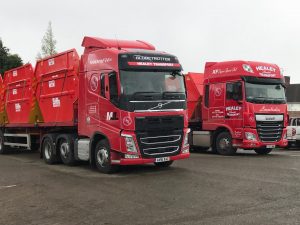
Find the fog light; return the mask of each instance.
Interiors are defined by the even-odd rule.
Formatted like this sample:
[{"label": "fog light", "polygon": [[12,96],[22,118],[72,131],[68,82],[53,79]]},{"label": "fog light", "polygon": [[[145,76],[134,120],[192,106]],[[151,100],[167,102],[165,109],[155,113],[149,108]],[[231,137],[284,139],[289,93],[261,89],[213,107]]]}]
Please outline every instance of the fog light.
[{"label": "fog light", "polygon": [[245,132],[245,136],[247,140],[254,141],[258,140],[256,139],[256,135],[254,133],[250,132]]},{"label": "fog light", "polygon": [[186,148],[182,150],[182,152],[183,154],[188,153],[189,153],[189,148]]},{"label": "fog light", "polygon": [[124,158],[125,157],[127,159],[134,159],[139,158],[139,156],[134,154],[125,154]]}]

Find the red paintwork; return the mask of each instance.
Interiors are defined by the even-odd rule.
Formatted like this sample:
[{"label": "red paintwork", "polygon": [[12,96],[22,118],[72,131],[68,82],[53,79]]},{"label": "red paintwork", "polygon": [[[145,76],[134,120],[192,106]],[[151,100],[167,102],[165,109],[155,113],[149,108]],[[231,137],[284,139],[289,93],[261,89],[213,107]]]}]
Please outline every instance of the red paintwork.
[{"label": "red paintwork", "polygon": [[3,103],[3,96],[5,96],[1,93],[4,91],[4,88],[2,76],[0,73],[0,113],[3,112],[4,108]]},{"label": "red paintwork", "polygon": [[[233,142],[235,145],[246,149],[260,147],[270,144],[283,147],[287,145],[287,140],[283,138],[278,142],[267,143],[263,143],[259,141],[255,143],[247,141],[244,136],[245,131],[250,131],[256,134],[254,115],[257,113],[270,114],[284,114],[284,125],[286,127],[288,122],[287,111],[287,104],[256,104],[245,101],[245,95],[243,98],[242,104],[240,104],[236,101],[226,99],[226,82],[231,81],[240,81],[242,76],[250,76],[262,78],[268,78],[283,79],[278,66],[274,64],[263,63],[259,62],[241,61],[227,61],[229,62],[211,63],[212,62],[206,63],[204,75],[195,73],[188,73],[185,78],[188,95],[189,122],[201,122],[201,126],[203,130],[214,131],[221,127],[227,128],[230,132],[233,138]],[[203,91],[206,84],[210,85],[209,93],[210,97],[209,108],[205,107],[203,99],[204,95]],[[252,70],[247,72],[243,67],[243,65],[249,65]],[[226,118],[224,117],[230,113],[237,114]],[[286,128],[283,128],[283,137],[286,132]],[[202,107],[196,107],[197,101]],[[253,128],[244,128],[246,127],[255,127]]]},{"label": "red paintwork", "polygon": [[[146,112],[140,113],[123,111],[114,106],[109,100],[109,94],[106,90],[106,98],[100,95],[100,83],[97,88],[93,87],[92,88],[90,83],[92,79],[100,80],[100,74],[104,74],[106,81],[109,80],[107,76],[109,72],[116,71],[118,82],[119,80],[118,56],[120,53],[133,52],[138,48],[151,50],[155,49],[152,45],[146,44],[141,45],[141,41],[118,41],[118,43],[114,40],[106,40],[95,38],[89,38],[85,37],[82,45],[86,47],[85,51],[81,58],[80,69],[81,73],[79,77],[80,89],[78,107],[79,107],[78,122],[78,134],[84,136],[92,137],[97,132],[105,135],[110,141],[111,148],[117,152],[127,153],[124,142],[124,139],[119,137],[121,132],[132,135],[136,143],[137,143],[134,131],[135,131],[135,117],[152,116],[186,115],[186,111],[174,112]],[[135,162],[135,164],[145,163],[149,161],[137,159],[123,159],[122,164]],[[117,120],[107,120],[107,116],[109,112],[115,113]],[[186,117],[184,126],[185,126],[184,134],[188,131],[188,122]],[[115,154],[113,160],[120,160],[119,156]],[[120,84],[117,88],[120,94]],[[102,44],[107,43],[107,48]],[[90,48],[93,46],[97,46],[94,48]],[[141,157],[140,153],[137,154]],[[162,54],[162,52],[156,52]]]},{"label": "red paintwork", "polygon": [[189,72],[189,73],[185,75],[185,82],[187,90],[188,90],[187,95],[188,116],[188,118],[190,122],[200,122],[201,120],[201,108],[200,110],[203,93],[203,89],[204,75],[203,73],[195,73]]},{"label": "red paintwork", "polygon": [[[35,70],[29,65],[7,72],[7,85],[15,84],[16,80],[10,80],[12,72],[17,70],[22,75],[22,79],[28,81],[25,86],[19,86],[28,91],[27,95],[18,97],[29,102],[36,99],[39,110],[40,109],[43,121],[38,123],[22,124],[19,120],[26,122],[27,114],[18,117],[16,113],[9,107],[8,113],[13,122],[5,125],[7,127],[23,128],[38,127],[35,129],[47,134],[48,128],[55,128],[55,132],[61,133],[66,132],[64,127],[70,127],[74,130],[78,129],[78,136],[93,138],[95,134],[101,134],[107,137],[112,150],[111,157],[114,163],[118,163],[123,165],[132,164],[153,163],[155,159],[143,159],[140,151],[138,151],[139,159],[125,159],[123,153],[128,154],[125,144],[125,138],[121,137],[121,134],[125,134],[132,135],[133,139],[137,142],[135,134],[135,117],[184,115],[184,136],[188,131],[188,121],[186,116],[186,110],[180,111],[146,112],[130,112],[122,110],[113,105],[110,100],[109,91],[105,89],[105,97],[100,95],[100,75],[104,74],[108,89],[109,88],[108,77],[108,73],[115,71],[117,75],[118,91],[120,94],[120,85],[118,57],[120,53],[132,52],[137,53],[139,49],[151,51],[156,54],[162,55],[167,53],[155,51],[155,47],[150,44],[143,41],[133,41],[113,40],[89,37],[85,37],[82,44],[85,50],[80,60],[76,50],[72,49],[44,59],[37,61]],[[188,150],[188,145],[182,147],[178,155],[169,157],[172,161],[189,157],[189,153],[182,153],[182,150]],[[151,67],[159,66],[172,67],[176,68],[176,70],[181,69],[181,65],[176,63],[158,63],[154,62]],[[35,85],[32,84],[32,77],[35,78]],[[112,112],[114,119],[108,119]],[[9,101],[15,101],[15,99],[9,99]],[[34,93],[33,97],[30,93]]]},{"label": "red paintwork", "polygon": [[4,122],[3,114],[5,109],[4,101],[5,91],[5,87],[3,83],[2,75],[0,73],[0,117],[1,115],[0,120],[0,124],[1,126]]},{"label": "red paintwork", "polygon": [[[218,82],[230,80],[234,79],[238,79],[241,75],[246,76],[261,77],[282,79],[283,77],[280,72],[280,68],[276,64],[272,64],[260,62],[246,61],[227,61],[225,62],[217,62],[219,63],[210,62],[206,63],[205,68],[205,79],[210,79],[210,83],[216,81]],[[247,65],[251,66],[253,72],[248,72],[243,69],[243,65]]]},{"label": "red paintwork", "polygon": [[95,48],[100,48],[104,49],[111,48],[122,49],[120,48],[127,49],[125,48],[132,49],[140,49],[151,50],[155,50],[155,47],[152,45],[146,42],[138,40],[134,41],[123,40],[111,39],[106,39],[94,37],[84,37],[82,44],[82,46],[86,48],[86,49]]},{"label": "red paintwork", "polygon": [[36,95],[43,118],[45,123],[52,126],[58,125],[61,126],[74,126],[77,122],[77,102],[79,89],[78,84],[79,57],[75,49],[69,50],[41,60],[36,63],[35,71],[35,75],[37,79],[37,84]]},{"label": "red paintwork", "polygon": [[32,89],[32,85],[34,78],[34,73],[31,64],[28,64],[5,72],[4,77],[4,84],[6,88],[5,101],[6,110],[8,118],[10,125],[17,124],[29,124],[29,117],[31,109],[33,105],[33,100],[34,92]]}]

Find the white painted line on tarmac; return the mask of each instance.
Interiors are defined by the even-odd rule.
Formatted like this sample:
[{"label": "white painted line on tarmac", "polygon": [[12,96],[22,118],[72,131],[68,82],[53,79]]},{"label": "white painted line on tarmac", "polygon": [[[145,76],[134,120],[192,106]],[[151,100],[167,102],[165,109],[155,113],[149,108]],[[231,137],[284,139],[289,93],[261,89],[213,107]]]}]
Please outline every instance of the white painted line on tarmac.
[{"label": "white painted line on tarmac", "polygon": [[6,186],[0,186],[0,190],[2,189],[13,188],[11,187],[16,187],[18,185],[10,185]]}]

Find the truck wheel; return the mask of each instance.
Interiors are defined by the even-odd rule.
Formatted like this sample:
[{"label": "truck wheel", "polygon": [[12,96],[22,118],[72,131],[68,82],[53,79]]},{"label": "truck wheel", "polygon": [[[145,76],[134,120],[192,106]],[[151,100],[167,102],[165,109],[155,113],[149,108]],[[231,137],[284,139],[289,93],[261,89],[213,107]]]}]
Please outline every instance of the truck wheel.
[{"label": "truck wheel", "polygon": [[51,138],[47,137],[46,136],[43,142],[42,148],[42,152],[44,161],[48,164],[54,164],[58,162],[59,161],[57,155],[55,153],[55,147],[53,142]]},{"label": "truck wheel", "polygon": [[4,144],[4,136],[2,132],[0,130],[0,154],[4,154],[8,151],[5,150],[7,150],[5,145]]},{"label": "truck wheel", "polygon": [[260,148],[258,149],[254,149],[255,152],[260,155],[266,155],[270,153],[273,149],[264,148]]},{"label": "truck wheel", "polygon": [[165,168],[171,166],[171,163],[172,165],[173,161],[167,161],[165,162],[157,162],[153,163],[156,164],[154,165],[161,168]]},{"label": "truck wheel", "polygon": [[116,172],[117,168],[118,168],[117,165],[112,165],[111,163],[111,159],[110,148],[108,143],[106,140],[102,140],[98,142],[96,146],[95,153],[94,158],[95,156],[95,162],[96,166],[100,172],[108,174],[111,173]]},{"label": "truck wheel", "polygon": [[74,143],[72,137],[69,135],[63,135],[58,138],[60,139],[58,148],[59,150],[61,159],[65,165],[71,166],[75,165],[76,161],[74,155]]},{"label": "truck wheel", "polygon": [[219,154],[224,155],[232,155],[236,153],[237,149],[232,146],[232,138],[230,134],[231,133],[226,132],[223,132],[219,133],[216,139],[216,149]]}]

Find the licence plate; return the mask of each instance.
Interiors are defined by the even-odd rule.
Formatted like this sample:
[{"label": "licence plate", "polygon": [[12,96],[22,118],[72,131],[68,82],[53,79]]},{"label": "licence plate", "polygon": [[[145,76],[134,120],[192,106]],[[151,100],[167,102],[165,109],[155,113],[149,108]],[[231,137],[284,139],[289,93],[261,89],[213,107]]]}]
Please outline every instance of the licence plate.
[{"label": "licence plate", "polygon": [[275,148],[275,145],[266,145],[266,148]]},{"label": "licence plate", "polygon": [[155,162],[163,162],[170,161],[170,157],[162,157],[161,158],[157,158],[156,157]]}]

